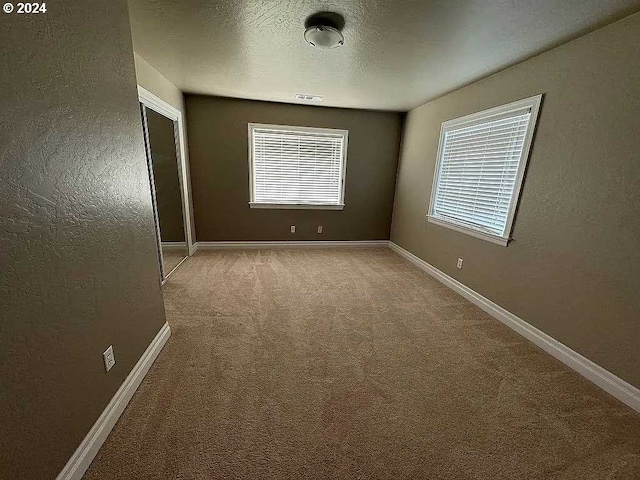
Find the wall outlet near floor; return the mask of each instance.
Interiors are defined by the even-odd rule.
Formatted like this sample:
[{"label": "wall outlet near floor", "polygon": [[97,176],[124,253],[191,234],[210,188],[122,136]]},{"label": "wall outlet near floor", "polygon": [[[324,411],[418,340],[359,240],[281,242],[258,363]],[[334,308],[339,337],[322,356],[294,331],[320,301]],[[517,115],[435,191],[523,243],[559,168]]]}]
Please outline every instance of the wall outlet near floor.
[{"label": "wall outlet near floor", "polygon": [[323,230],[323,226],[318,226],[317,228],[317,232],[318,234],[322,234]]},{"label": "wall outlet near floor", "polygon": [[463,260],[462,258],[458,258],[457,263],[457,267],[458,269],[462,269],[463,265]]},{"label": "wall outlet near floor", "polygon": [[112,345],[110,345],[107,350],[106,349],[103,353],[103,357],[105,369],[107,373],[115,364],[116,363]]},{"label": "wall outlet near floor", "polygon": [[294,225],[293,224],[290,228],[290,232],[293,233],[297,232],[296,231],[296,226]]}]

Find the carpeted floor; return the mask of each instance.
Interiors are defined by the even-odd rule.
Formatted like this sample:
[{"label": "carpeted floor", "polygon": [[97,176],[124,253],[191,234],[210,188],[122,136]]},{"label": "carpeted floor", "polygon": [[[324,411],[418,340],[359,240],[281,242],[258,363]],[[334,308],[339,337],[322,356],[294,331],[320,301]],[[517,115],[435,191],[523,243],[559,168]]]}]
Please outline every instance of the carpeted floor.
[{"label": "carpeted floor", "polygon": [[163,263],[165,275],[170,274],[173,269],[189,254],[185,246],[185,250],[179,249],[167,248],[163,248],[162,252],[163,258]]},{"label": "carpeted floor", "polygon": [[86,474],[86,479],[610,479],[640,479],[640,416],[436,281],[386,249],[320,250],[283,250],[199,252],[176,271],[165,286],[166,305],[172,336]]}]

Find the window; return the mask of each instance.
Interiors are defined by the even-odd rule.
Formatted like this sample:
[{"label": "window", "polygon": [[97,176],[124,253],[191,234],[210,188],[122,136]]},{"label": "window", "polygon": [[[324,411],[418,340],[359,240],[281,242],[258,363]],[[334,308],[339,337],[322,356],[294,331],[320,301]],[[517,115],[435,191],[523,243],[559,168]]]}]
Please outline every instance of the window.
[{"label": "window", "polygon": [[249,124],[250,194],[250,207],[255,208],[313,208],[342,210],[344,206],[344,185],[348,132],[344,130],[253,124]]},{"label": "window", "polygon": [[542,95],[533,97],[450,121],[442,123],[434,182],[428,216],[430,222],[457,230],[506,246],[508,242],[534,130]]}]

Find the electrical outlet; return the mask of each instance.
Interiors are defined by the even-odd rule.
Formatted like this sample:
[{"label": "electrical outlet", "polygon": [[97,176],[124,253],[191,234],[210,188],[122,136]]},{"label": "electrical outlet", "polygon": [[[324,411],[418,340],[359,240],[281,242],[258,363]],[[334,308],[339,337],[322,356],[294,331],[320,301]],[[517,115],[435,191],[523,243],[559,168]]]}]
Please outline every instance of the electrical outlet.
[{"label": "electrical outlet", "polygon": [[294,225],[293,224],[290,228],[290,232],[293,233],[297,232],[296,231],[296,226]]},{"label": "electrical outlet", "polygon": [[463,265],[463,260],[462,258],[458,258],[457,263],[457,267],[458,269],[462,269]]},{"label": "electrical outlet", "polygon": [[317,228],[317,232],[318,234],[322,234],[323,230],[323,226],[318,226]]},{"label": "electrical outlet", "polygon": [[114,366],[116,362],[112,346],[109,346],[108,349],[103,352],[103,357],[105,369],[106,373],[107,372]]}]

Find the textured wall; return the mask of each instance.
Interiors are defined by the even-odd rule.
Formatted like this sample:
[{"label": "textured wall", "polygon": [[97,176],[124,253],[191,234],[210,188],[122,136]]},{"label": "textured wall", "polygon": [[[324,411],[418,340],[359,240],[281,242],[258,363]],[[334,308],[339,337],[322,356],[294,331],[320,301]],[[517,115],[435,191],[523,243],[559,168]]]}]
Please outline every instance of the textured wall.
[{"label": "textured wall", "polygon": [[[392,240],[620,377],[640,387],[640,258],[636,252],[640,239],[640,158],[638,133],[640,129],[640,14],[637,14],[416,109],[408,113],[399,168],[392,232]],[[539,93],[545,94],[513,232],[513,242],[506,248],[433,224],[426,221],[441,122]],[[456,270],[456,258],[464,257],[464,269]]]},{"label": "textured wall", "polygon": [[[193,195],[198,241],[283,240],[365,240],[388,239],[390,226],[402,118],[401,114],[379,112],[315,107],[187,95],[186,100],[187,107]],[[248,123],[259,123],[349,129],[349,136],[344,211],[315,210],[249,209]],[[290,234],[290,225],[297,225],[297,234]],[[322,235],[317,234],[317,225],[325,227]]]},{"label": "textured wall", "polygon": [[[15,479],[53,479],[58,474],[165,321],[154,240],[153,218],[135,83],[134,66],[126,0],[59,1],[49,6],[46,15],[2,15],[0,80],[2,121],[0,136],[2,182],[0,190],[0,384],[0,477]],[[103,370],[102,352],[113,343],[117,364],[107,375]]]}]

